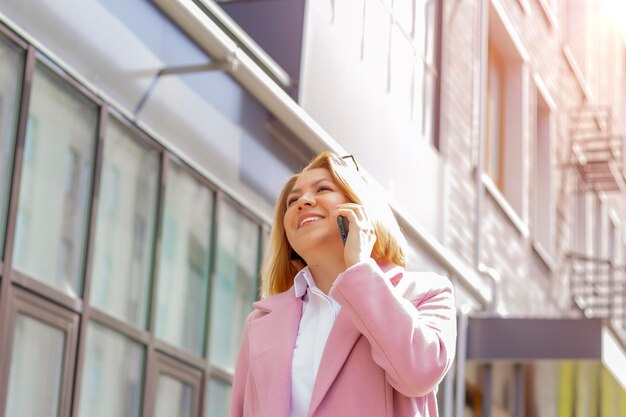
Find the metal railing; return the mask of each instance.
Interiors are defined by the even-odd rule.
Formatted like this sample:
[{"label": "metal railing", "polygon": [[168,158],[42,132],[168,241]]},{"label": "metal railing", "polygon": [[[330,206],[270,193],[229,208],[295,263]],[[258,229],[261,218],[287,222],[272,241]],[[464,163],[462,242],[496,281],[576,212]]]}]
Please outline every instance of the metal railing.
[{"label": "metal railing", "polygon": [[619,265],[608,259],[597,258],[580,254],[568,254],[569,263],[570,293],[573,306],[579,310],[588,318],[602,318],[611,322],[622,341],[626,343],[626,265]]}]

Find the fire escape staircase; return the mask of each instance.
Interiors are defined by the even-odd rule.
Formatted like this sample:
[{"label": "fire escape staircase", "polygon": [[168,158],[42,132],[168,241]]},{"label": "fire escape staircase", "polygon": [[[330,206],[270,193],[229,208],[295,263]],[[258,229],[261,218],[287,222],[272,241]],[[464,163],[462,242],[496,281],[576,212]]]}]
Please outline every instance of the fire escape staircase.
[{"label": "fire escape staircase", "polygon": [[[611,109],[607,107],[586,107],[577,108],[570,115],[570,136],[571,144],[569,165],[577,173],[578,193],[618,193],[625,197],[621,200],[626,203],[626,184],[624,173],[623,136],[615,133]],[[622,265],[617,265],[614,260],[582,253],[570,252],[567,256],[569,263],[570,289],[573,305],[587,317],[608,319],[617,330],[626,341],[626,268]]]}]

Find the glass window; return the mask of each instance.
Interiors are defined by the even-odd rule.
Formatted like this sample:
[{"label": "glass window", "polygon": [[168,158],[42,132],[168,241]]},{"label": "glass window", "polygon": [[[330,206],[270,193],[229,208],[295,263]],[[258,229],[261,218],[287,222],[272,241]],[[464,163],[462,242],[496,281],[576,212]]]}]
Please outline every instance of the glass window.
[{"label": "glass window", "polygon": [[129,130],[113,119],[108,125],[104,148],[96,237],[91,301],[94,305],[135,326],[145,328],[147,321],[148,302],[157,207],[159,175],[159,154],[134,140]]},{"label": "glass window", "polygon": [[501,152],[503,151],[502,120],[503,116],[502,99],[503,90],[502,87],[504,68],[501,58],[493,46],[489,48],[488,88],[487,101],[487,122],[484,164],[484,169],[498,187],[502,190],[502,157]]},{"label": "glass window", "polygon": [[61,330],[57,329],[29,316],[18,314],[16,321],[12,353],[6,416],[55,417],[59,415],[61,388],[63,373],[65,338],[65,333]]},{"label": "glass window", "polygon": [[96,105],[77,93],[50,70],[38,63],[34,74],[25,143],[25,161],[23,168],[18,207],[18,215],[14,259],[15,268],[71,296],[78,297],[82,290],[82,275],[89,207],[98,114]]},{"label": "glass window", "polygon": [[206,318],[208,294],[209,262],[213,193],[175,164],[171,164],[166,185],[159,271],[156,328],[156,336],[179,347],[190,351],[200,356],[204,354],[206,335]]},{"label": "glass window", "polygon": [[193,387],[169,376],[161,374],[159,378],[156,398],[155,413],[155,417],[192,417],[193,393]]},{"label": "glass window", "polygon": [[257,292],[258,259],[259,249],[259,226],[250,220],[229,204],[225,203],[220,207],[218,219],[218,229],[217,236],[214,292],[212,299],[211,330],[211,362],[225,369],[234,370],[239,349],[240,338],[245,320],[251,309],[251,303],[255,300]]},{"label": "glass window", "polygon": [[[485,136],[483,169],[517,217],[524,215],[526,203],[524,198],[526,186],[524,168],[520,155],[524,155],[524,133],[526,128],[523,123],[524,118],[528,116],[529,107],[524,105],[529,95],[527,85],[524,80],[528,75],[528,68],[525,64],[510,32],[494,11],[490,10],[487,72],[486,111],[484,122],[486,123]],[[520,223],[527,220],[518,218]]]},{"label": "glass window", "polygon": [[145,351],[141,344],[136,343],[113,331],[92,322],[88,326],[86,351],[80,399],[80,417],[101,417],[118,416],[128,417],[140,415],[143,386],[143,378],[145,358]]},{"label": "glass window", "polygon": [[205,401],[207,410],[205,414],[209,417],[221,417],[230,415],[230,406],[231,392],[232,390],[230,385],[216,378],[211,378],[209,382],[208,391],[208,401]]},{"label": "glass window", "polygon": [[21,87],[21,76],[23,65],[23,51],[10,43],[2,36],[0,36],[0,257],[4,251],[4,235],[6,228],[6,220],[10,186],[17,120],[19,99],[19,94]]},{"label": "glass window", "polygon": [[551,135],[552,125],[552,120],[551,110],[541,93],[537,89],[536,114],[536,120],[535,153],[534,157],[535,169],[534,177],[535,181],[534,188],[535,193],[534,228],[535,237],[541,245],[543,250],[547,251],[550,255],[553,253],[554,225],[553,213],[556,211],[553,202],[552,153],[552,139]]}]

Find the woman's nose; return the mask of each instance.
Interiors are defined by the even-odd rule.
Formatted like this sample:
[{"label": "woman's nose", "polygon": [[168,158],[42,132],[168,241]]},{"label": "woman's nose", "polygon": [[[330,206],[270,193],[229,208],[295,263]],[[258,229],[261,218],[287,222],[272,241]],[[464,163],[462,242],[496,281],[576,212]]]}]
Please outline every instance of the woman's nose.
[{"label": "woman's nose", "polygon": [[312,196],[307,193],[308,194],[303,194],[298,200],[298,209],[301,210],[306,206],[312,206],[315,204],[315,200]]}]

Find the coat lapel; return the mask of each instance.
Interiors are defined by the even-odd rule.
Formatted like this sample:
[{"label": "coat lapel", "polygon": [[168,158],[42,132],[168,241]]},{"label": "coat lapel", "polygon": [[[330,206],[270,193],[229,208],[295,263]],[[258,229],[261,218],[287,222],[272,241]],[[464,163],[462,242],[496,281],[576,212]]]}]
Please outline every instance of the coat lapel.
[{"label": "coat lapel", "polygon": [[[347,359],[354,346],[361,334],[353,323],[349,312],[346,308],[342,308],[330,333],[323,353],[314,385],[308,416],[310,417],[314,414],[329,390]],[[380,266],[387,280],[390,279],[395,286],[397,283],[397,279],[403,274],[404,268],[389,264]]]},{"label": "coat lapel", "polygon": [[333,383],[357,340],[361,334],[354,325],[349,312],[342,308],[330,333],[322,355],[320,364],[314,385],[308,416],[312,416],[318,407]]},{"label": "coat lapel", "polygon": [[293,289],[274,297],[255,303],[256,309],[268,311],[267,314],[250,322],[249,329],[250,363],[251,369],[258,395],[257,399],[261,410],[260,415],[266,415],[276,417],[289,417],[291,400],[291,374],[293,353],[302,310],[302,299],[295,297]]}]

